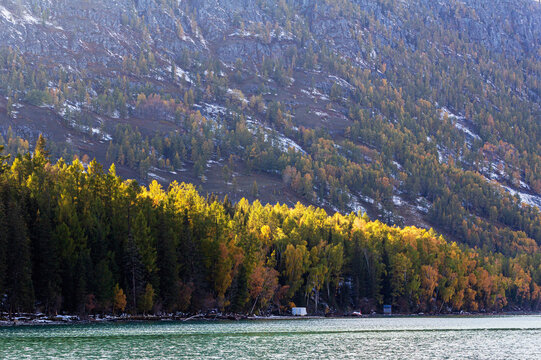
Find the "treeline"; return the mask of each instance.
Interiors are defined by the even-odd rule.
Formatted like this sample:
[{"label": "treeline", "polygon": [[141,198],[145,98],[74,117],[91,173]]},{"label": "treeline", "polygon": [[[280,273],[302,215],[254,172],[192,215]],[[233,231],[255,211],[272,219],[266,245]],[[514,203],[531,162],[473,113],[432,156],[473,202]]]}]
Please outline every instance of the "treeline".
[{"label": "treeline", "polygon": [[519,308],[537,310],[541,297],[541,254],[523,255],[512,258],[486,253],[482,254],[446,241],[432,231],[410,227],[402,229],[371,221],[358,214],[328,216],[324,210],[298,204],[294,209],[283,205],[263,205],[242,200],[236,204],[210,196],[205,198],[199,195],[192,185],[172,183],[166,191],[154,181],[147,189],[130,180],[124,181],[116,175],[114,164],[107,173],[93,160],[86,169],[77,159],[70,165],[61,160],[54,165],[49,162],[44,140],[40,138],[33,155],[18,156],[9,167],[2,158],[0,182],[0,308],[5,311],[76,312],[82,314],[122,311],[137,313],[160,312],[194,312],[211,309],[250,313],[285,312],[293,305],[306,305],[312,313],[361,309],[365,312],[381,310],[381,304],[392,304],[403,312],[493,311]]}]

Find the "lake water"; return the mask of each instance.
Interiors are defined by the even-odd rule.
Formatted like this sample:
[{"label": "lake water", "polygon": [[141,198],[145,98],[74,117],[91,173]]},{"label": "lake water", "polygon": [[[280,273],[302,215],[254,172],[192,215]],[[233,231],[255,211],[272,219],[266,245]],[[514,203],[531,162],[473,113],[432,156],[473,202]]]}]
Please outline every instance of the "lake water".
[{"label": "lake water", "polygon": [[448,317],[428,318],[424,317],[341,319],[274,320],[231,322],[209,322],[109,323],[51,326],[25,326],[0,328],[0,359],[239,359],[476,359],[541,359],[541,316],[506,316],[502,317]]}]

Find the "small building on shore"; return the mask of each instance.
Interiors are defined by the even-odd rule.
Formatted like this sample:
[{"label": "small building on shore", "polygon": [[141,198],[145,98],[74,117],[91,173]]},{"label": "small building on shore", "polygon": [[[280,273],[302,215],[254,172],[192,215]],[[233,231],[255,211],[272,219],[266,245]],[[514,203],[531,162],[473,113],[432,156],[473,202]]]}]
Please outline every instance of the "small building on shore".
[{"label": "small building on shore", "polygon": [[295,316],[306,316],[307,314],[307,312],[306,307],[293,307],[292,310],[292,315]]}]

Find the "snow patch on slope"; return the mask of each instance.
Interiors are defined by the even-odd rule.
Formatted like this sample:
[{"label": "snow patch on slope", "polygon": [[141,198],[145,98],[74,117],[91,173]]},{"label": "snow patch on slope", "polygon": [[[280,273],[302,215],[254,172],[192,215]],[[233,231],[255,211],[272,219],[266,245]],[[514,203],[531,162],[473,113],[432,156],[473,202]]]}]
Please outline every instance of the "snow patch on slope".
[{"label": "snow patch on slope", "polygon": [[214,104],[203,103],[204,106],[203,111],[205,114],[209,115],[214,118],[217,116],[227,114],[227,108]]},{"label": "snow patch on slope", "polygon": [[175,78],[177,78],[182,79],[191,84],[193,84],[193,81],[189,75],[189,73],[182,69],[178,67],[176,67],[175,72]]},{"label": "snow patch on slope", "polygon": [[6,8],[4,6],[0,5],[0,16],[7,20],[7,22],[14,24],[36,24],[40,21],[39,20],[31,14],[25,10],[24,9],[21,15],[22,16],[17,17],[10,11]]},{"label": "snow patch on slope", "polygon": [[148,176],[156,180],[164,183],[168,180],[154,173],[150,172],[149,171]]},{"label": "snow patch on slope", "polygon": [[15,19],[12,13],[4,7],[0,5],[0,16],[1,16],[9,22],[11,23],[15,23]]},{"label": "snow patch on slope", "polygon": [[518,195],[522,203],[524,203],[533,207],[537,207],[541,210],[541,196],[537,195],[534,195],[515,190],[515,189],[509,187],[504,185],[501,185],[505,190],[513,196]]},{"label": "snow patch on slope", "polygon": [[272,142],[275,138],[278,145],[283,152],[288,152],[290,148],[297,152],[301,152],[302,154],[306,154],[306,151],[298,144],[293,140],[278,132],[268,127],[263,126],[251,119],[246,120],[248,130],[252,133],[256,134],[257,128],[262,128],[265,132],[264,136],[266,141],[269,139],[269,135],[272,135],[271,140]]},{"label": "snow patch on slope", "polygon": [[349,199],[348,206],[354,213],[359,214],[357,213],[363,214],[367,213],[367,212],[366,208],[362,206],[357,197],[351,194],[349,194]]},{"label": "snow patch on slope", "polygon": [[455,127],[466,134],[466,135],[475,140],[481,140],[480,136],[471,131],[465,124],[464,121],[465,121],[465,117],[454,114],[444,107],[443,106],[440,110],[440,117],[442,121],[446,115],[448,117],[447,118],[451,120]]},{"label": "snow patch on slope", "polygon": [[351,90],[355,90],[354,86],[344,79],[341,78],[333,75],[329,75],[329,78],[333,79],[334,81],[344,88],[347,88]]}]

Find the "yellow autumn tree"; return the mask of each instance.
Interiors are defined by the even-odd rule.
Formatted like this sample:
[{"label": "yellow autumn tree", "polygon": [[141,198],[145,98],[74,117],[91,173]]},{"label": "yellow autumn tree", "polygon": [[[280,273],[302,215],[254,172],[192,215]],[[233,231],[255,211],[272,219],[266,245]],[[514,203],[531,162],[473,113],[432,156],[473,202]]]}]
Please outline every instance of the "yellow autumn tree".
[{"label": "yellow autumn tree", "polygon": [[121,311],[122,313],[125,309],[127,304],[127,302],[126,296],[122,288],[120,288],[118,282],[115,286],[114,291],[113,314],[117,310]]}]

